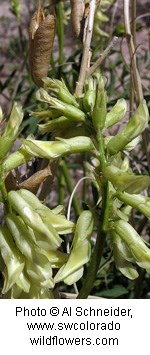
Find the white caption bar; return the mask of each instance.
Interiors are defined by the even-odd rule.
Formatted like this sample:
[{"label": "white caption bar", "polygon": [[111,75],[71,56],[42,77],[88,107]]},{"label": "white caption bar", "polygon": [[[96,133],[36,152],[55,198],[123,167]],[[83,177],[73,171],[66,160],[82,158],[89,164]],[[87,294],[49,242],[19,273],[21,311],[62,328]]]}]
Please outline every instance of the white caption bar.
[{"label": "white caption bar", "polygon": [[16,355],[36,354],[37,355],[57,354],[74,355],[78,350],[81,354],[84,352],[91,355],[91,351],[95,354],[116,355],[132,354],[141,355],[142,351],[149,348],[149,338],[150,300],[107,300],[103,299],[97,300],[90,300],[0,300],[0,319],[1,349],[6,353],[12,353]]}]

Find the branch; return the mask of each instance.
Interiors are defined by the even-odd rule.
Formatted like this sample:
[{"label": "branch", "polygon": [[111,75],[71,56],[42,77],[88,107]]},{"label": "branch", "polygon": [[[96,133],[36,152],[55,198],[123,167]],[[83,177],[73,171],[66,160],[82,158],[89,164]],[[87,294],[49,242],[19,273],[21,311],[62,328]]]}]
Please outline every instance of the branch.
[{"label": "branch", "polygon": [[141,80],[137,67],[136,61],[135,48],[132,34],[131,33],[130,23],[129,6],[129,0],[124,0],[124,19],[126,35],[129,51],[130,55],[132,71],[134,86],[134,92],[137,105],[143,100],[143,93],[142,89]]},{"label": "branch", "polygon": [[118,37],[114,36],[114,37],[103,52],[102,53],[95,63],[89,68],[87,75],[89,76],[93,74],[96,70],[102,63],[105,59],[113,47],[114,47],[118,40]]},{"label": "branch", "polygon": [[[143,99],[143,93],[140,75],[139,74],[136,62],[136,51],[133,38],[131,31],[130,24],[130,18],[129,11],[130,1],[128,0],[124,0],[124,20],[126,35],[129,50],[131,62],[131,68],[132,70],[131,74],[131,78],[133,82],[133,86],[136,103],[138,106]],[[146,156],[147,156],[148,168],[150,172],[150,147],[149,134],[149,130],[147,129],[146,128],[142,135],[145,148]],[[135,0],[134,1],[134,14],[135,12]]]},{"label": "branch", "polygon": [[95,10],[96,10],[97,2],[96,0],[91,0],[89,6],[89,12],[86,23],[87,23],[87,27],[85,23],[84,36],[83,49],[83,53],[82,58],[80,71],[78,80],[75,91],[75,96],[77,97],[81,95],[82,93],[85,80],[86,76],[90,61],[91,53],[90,49],[92,36],[94,20]]}]

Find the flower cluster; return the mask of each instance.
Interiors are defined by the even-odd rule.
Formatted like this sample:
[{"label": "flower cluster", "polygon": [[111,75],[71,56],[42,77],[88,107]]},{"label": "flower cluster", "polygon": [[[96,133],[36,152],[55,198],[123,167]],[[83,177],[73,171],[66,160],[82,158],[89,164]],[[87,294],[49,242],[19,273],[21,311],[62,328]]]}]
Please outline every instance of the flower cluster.
[{"label": "flower cluster", "polygon": [[[93,228],[93,218],[90,211],[86,211],[82,212],[77,222],[76,228],[73,222],[67,220],[63,212],[62,206],[58,206],[52,210],[42,204],[34,194],[24,189],[16,191],[11,190],[8,194],[8,200],[12,210],[11,213],[7,213],[5,219],[5,226],[0,228],[0,248],[3,261],[1,268],[4,278],[3,294],[12,298],[53,298],[52,291],[56,283],[63,280],[66,284],[72,284],[78,280],[83,274],[83,265],[90,259],[90,238]],[[61,235],[66,235],[75,231],[70,254],[64,253],[61,249],[62,240]],[[60,269],[56,274],[54,278],[54,270]]]}]

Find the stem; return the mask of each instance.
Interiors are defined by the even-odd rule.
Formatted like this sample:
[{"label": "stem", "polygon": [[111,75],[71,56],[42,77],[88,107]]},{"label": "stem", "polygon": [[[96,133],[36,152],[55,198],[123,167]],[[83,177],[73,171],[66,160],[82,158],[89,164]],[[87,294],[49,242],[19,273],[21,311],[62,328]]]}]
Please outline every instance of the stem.
[{"label": "stem", "polygon": [[64,205],[65,193],[64,188],[65,190],[65,181],[64,176],[62,172],[62,170],[61,168],[59,172],[58,183],[58,188],[59,204],[60,204]]},{"label": "stem", "polygon": [[102,175],[101,178],[102,200],[102,206],[100,219],[100,223],[98,227],[97,237],[96,242],[94,247],[94,251],[89,265],[87,274],[86,276],[82,287],[77,298],[87,298],[91,291],[95,280],[100,263],[103,252],[104,245],[107,233],[108,228],[109,206],[109,185],[108,181],[105,180],[104,175],[103,177],[103,171],[106,165],[106,160],[104,146],[104,139],[101,130],[100,126],[97,131],[96,136],[97,143],[99,155],[98,157],[100,162],[100,168],[99,175]]},{"label": "stem", "polygon": [[141,295],[142,297],[143,286],[142,288],[145,274],[145,270],[140,268],[141,267],[138,267],[138,271],[139,275],[137,279],[135,280],[134,289],[134,299],[138,299],[142,298]]},{"label": "stem", "polygon": [[119,4],[118,5],[118,0],[114,0],[116,1],[113,1],[113,3],[110,7],[109,9],[111,10],[111,7],[113,7],[111,16],[110,31],[110,38],[112,38],[113,30],[114,26],[114,22],[115,18],[118,8]]},{"label": "stem", "polygon": [[[71,194],[73,190],[73,187],[70,175],[68,169],[67,165],[63,159],[60,163],[60,166],[62,170],[62,172],[64,176],[65,181],[69,192]],[[74,195],[72,202],[72,203],[77,215],[79,216],[80,215],[82,210],[81,209],[76,195]]]},{"label": "stem", "polygon": [[20,43],[20,48],[23,55],[24,57],[24,45],[23,36],[21,24],[19,19],[18,26],[19,37]]},{"label": "stem", "polygon": [[[132,71],[131,80],[133,80],[133,86],[136,103],[138,106],[143,99],[143,93],[140,75],[139,74],[136,62],[135,47],[133,37],[131,31],[130,25],[130,21],[129,8],[130,4],[129,0],[124,0],[124,21],[126,34],[127,42],[129,50],[131,62],[131,67]],[[145,150],[147,158],[148,166],[149,172],[150,170],[150,152],[149,135],[149,131],[147,127],[144,132],[142,134]],[[135,1],[133,0],[134,2],[134,14],[135,12]]]},{"label": "stem", "polygon": [[80,71],[78,80],[75,91],[75,96],[78,97],[82,94],[84,84],[88,68],[90,63],[90,59],[91,55],[90,50],[92,36],[94,20],[95,13],[96,7],[96,0],[91,0],[89,4],[89,13],[87,19],[87,28],[85,25],[84,33],[84,37],[85,39],[83,45],[83,53],[82,58]]},{"label": "stem", "polygon": [[78,181],[73,190],[70,197],[68,205],[67,218],[69,221],[70,219],[70,215],[71,207],[73,199],[75,192],[82,181],[84,181],[88,179],[92,180],[94,179],[88,176],[85,176],[83,177]]},{"label": "stem", "polygon": [[9,202],[7,198],[7,191],[5,185],[4,179],[1,177],[0,180],[0,188],[2,196],[2,199],[6,209],[8,212],[11,212],[11,207]]},{"label": "stem", "polygon": [[106,48],[100,55],[100,56],[97,60],[89,69],[87,73],[87,76],[89,76],[93,74],[96,70],[103,62],[111,50],[116,44],[118,40],[118,38],[119,37],[115,36],[113,38]]},{"label": "stem", "polygon": [[131,33],[130,23],[129,6],[129,0],[124,0],[124,19],[126,35],[128,46],[131,60],[132,76],[133,74],[134,88],[135,98],[138,105],[143,99],[143,94],[140,76],[138,71],[136,61],[135,48],[132,34]]},{"label": "stem", "polygon": [[62,67],[62,65],[64,61],[64,52],[63,54],[64,46],[64,29],[63,16],[63,12],[64,8],[63,1],[61,1],[56,5],[57,17],[57,24],[58,22],[57,29],[58,36],[59,50],[59,61],[58,59],[59,65],[59,77],[61,77]]},{"label": "stem", "polygon": [[[132,32],[134,46],[136,47],[136,0],[132,0],[131,5],[131,34]],[[130,104],[129,116],[130,118],[130,114],[131,116],[133,112],[134,98],[134,80],[132,72],[132,67],[131,65],[130,72],[131,79],[130,96]]]},{"label": "stem", "polygon": [[134,45],[136,48],[136,5],[137,1],[136,0],[132,0],[131,5],[131,30],[133,38]]},{"label": "stem", "polygon": [[94,247],[94,251],[89,265],[87,274],[84,281],[83,285],[77,297],[77,298],[82,299],[83,299],[87,298],[91,291],[93,287],[93,284],[95,280],[100,263],[103,251],[105,241],[107,232],[106,233],[105,227],[107,216],[108,206],[107,208],[109,198],[108,183],[106,182],[103,187],[102,208],[101,222],[98,229],[96,242]]},{"label": "stem", "polygon": [[103,136],[100,129],[99,129],[97,133],[97,141],[99,154],[99,158],[98,156],[101,166],[101,167],[102,172],[106,164],[106,161],[104,149],[104,145]]}]

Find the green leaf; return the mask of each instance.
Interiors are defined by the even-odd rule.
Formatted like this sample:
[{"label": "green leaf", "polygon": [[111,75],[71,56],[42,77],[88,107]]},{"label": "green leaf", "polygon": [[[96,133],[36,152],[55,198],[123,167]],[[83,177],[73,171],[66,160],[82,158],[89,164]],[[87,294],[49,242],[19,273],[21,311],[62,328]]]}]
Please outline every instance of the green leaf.
[{"label": "green leaf", "polygon": [[117,298],[124,295],[128,294],[128,290],[124,287],[120,285],[115,285],[114,288],[107,290],[102,291],[97,293],[95,293],[95,295],[104,297],[108,298],[106,297],[111,298]]}]

